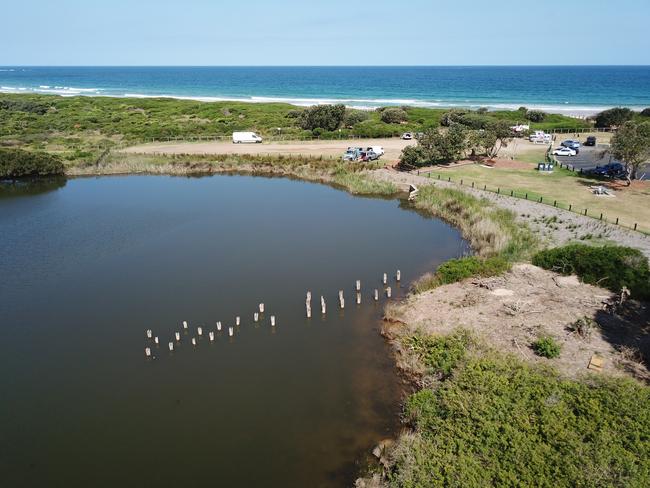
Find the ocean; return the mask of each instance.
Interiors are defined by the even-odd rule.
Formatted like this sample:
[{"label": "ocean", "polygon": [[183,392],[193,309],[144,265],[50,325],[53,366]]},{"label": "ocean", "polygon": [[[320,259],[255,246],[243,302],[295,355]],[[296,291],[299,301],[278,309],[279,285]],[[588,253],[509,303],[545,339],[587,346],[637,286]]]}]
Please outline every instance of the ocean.
[{"label": "ocean", "polygon": [[326,103],[343,103],[348,106],[367,109],[387,105],[404,105],[424,107],[460,107],[498,109],[509,109],[524,106],[557,113],[588,115],[613,106],[626,106],[637,110],[650,106],[650,66],[604,66],[430,67],[81,67],[0,67],[0,92],[41,94],[141,97],[176,97],[209,101],[230,100],[253,102],[285,102],[302,106]]}]

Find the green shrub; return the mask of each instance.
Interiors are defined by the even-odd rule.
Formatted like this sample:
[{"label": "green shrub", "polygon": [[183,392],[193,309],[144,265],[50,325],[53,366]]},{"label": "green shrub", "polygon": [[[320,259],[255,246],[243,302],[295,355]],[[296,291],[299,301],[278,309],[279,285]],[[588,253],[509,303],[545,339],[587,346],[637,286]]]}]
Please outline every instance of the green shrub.
[{"label": "green shrub", "polygon": [[489,355],[483,358],[464,360],[440,386],[413,394],[407,401],[405,415],[415,427],[415,432],[404,435],[393,449],[393,464],[388,471],[388,481],[392,487],[475,486],[595,487],[608,486],[650,486],[650,388],[626,379],[593,378],[587,383],[564,379],[547,368],[526,365],[516,359]]},{"label": "green shrub", "polygon": [[13,100],[9,99],[7,100],[0,100],[0,110],[14,111],[37,114],[38,115],[43,115],[47,112],[49,108],[47,105],[32,101],[33,100],[19,99]]},{"label": "green shrub", "polygon": [[561,349],[561,347],[552,337],[548,336],[544,336],[536,340],[532,345],[534,350],[537,355],[551,359],[554,358],[559,357]]},{"label": "green shrub", "polygon": [[542,111],[538,110],[527,110],[526,115],[526,119],[532,122],[543,122],[546,117],[546,113]]},{"label": "green shrub", "polygon": [[630,247],[612,246],[595,247],[581,244],[574,244],[566,246],[542,251],[533,256],[532,263],[537,266],[564,274],[576,274],[586,283],[601,286],[618,293],[625,285],[630,291],[632,297],[639,299],[650,299],[650,270],[647,258],[639,251]]},{"label": "green shrub", "polygon": [[630,108],[617,107],[603,111],[596,115],[595,121],[596,127],[603,128],[622,125],[633,118],[634,113]]},{"label": "green shrub", "polygon": [[465,331],[461,331],[454,334],[445,336],[416,335],[408,337],[402,340],[403,344],[416,354],[425,366],[434,372],[444,375],[449,375],[457,365],[465,356],[467,347],[470,341],[469,335]]},{"label": "green shrub", "polygon": [[390,124],[400,123],[408,120],[408,115],[406,111],[400,108],[394,107],[384,109],[381,113],[380,118],[382,122]]},{"label": "green shrub", "polygon": [[644,108],[640,113],[640,115],[646,117],[650,117],[650,108]]},{"label": "green shrub", "polygon": [[456,259],[452,259],[439,266],[436,272],[432,275],[425,275],[413,284],[413,292],[420,293],[447,284],[455,283],[471,277],[487,277],[499,275],[507,271],[511,268],[511,264],[504,258],[497,256],[483,259],[473,256]]},{"label": "green shrub", "polygon": [[305,130],[313,130],[319,128],[328,131],[333,131],[339,128],[343,120],[345,113],[345,106],[341,104],[335,105],[318,105],[307,108],[301,112],[299,119],[300,127]]},{"label": "green shrub", "polygon": [[367,111],[350,109],[346,109],[343,122],[346,127],[351,127],[355,125],[368,119],[370,114]]},{"label": "green shrub", "polygon": [[0,148],[0,178],[15,178],[35,176],[58,175],[63,174],[64,170],[63,162],[56,156],[41,152],[34,152],[17,149],[7,148]]}]

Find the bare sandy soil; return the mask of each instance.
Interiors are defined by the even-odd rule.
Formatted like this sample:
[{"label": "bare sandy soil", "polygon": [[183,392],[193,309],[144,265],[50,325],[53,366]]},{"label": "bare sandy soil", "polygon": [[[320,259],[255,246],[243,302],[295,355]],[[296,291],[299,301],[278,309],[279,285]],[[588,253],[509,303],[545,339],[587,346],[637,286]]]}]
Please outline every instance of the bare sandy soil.
[{"label": "bare sandy soil", "polygon": [[[564,277],[528,264],[520,264],[504,275],[492,278],[474,279],[441,287],[419,295],[412,295],[402,304],[388,310],[386,314],[394,320],[385,327],[386,334],[393,337],[418,331],[428,334],[447,334],[458,328],[468,329],[490,347],[498,351],[513,354],[528,362],[551,364],[568,377],[578,377],[585,373],[594,354],[603,360],[602,372],[614,375],[630,374],[640,379],[650,380],[650,373],[646,367],[650,358],[650,311],[639,303],[630,301],[615,314],[603,311],[603,301],[612,296],[609,291],[581,283],[575,276]],[[552,336],[561,346],[561,355],[554,359],[546,359],[535,354],[530,344],[543,335]],[[595,322],[590,334],[583,336],[570,329],[576,321],[586,317]],[[409,355],[397,353],[403,359]]]},{"label": "bare sandy soil", "polygon": [[386,152],[381,160],[393,163],[398,161],[402,149],[408,145],[416,143],[412,141],[406,141],[396,138],[386,138],[382,139],[361,139],[326,141],[299,141],[277,142],[257,144],[234,144],[230,142],[219,141],[203,142],[177,142],[148,144],[130,147],[122,150],[127,153],[148,154],[247,154],[263,155],[267,154],[275,156],[288,154],[333,157],[341,157],[348,147],[357,147],[382,146]]}]

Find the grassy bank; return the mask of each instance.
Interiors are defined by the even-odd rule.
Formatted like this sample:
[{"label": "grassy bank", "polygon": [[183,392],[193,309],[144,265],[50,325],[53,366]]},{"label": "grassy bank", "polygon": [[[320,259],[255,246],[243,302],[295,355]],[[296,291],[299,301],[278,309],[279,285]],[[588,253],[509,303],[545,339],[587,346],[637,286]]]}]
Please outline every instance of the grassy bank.
[{"label": "grassy bank", "polygon": [[389,182],[380,182],[366,177],[367,172],[376,168],[375,164],[356,163],[349,164],[323,157],[285,156],[272,157],[244,154],[232,155],[145,155],[116,152],[108,154],[99,164],[76,164],[67,166],[67,174],[71,176],[109,175],[114,174],[163,174],[186,175],[205,175],[230,172],[291,177],[337,185],[354,194],[379,195],[395,195],[398,191],[397,187]]},{"label": "grassy bank", "polygon": [[[105,148],[123,144],[132,144],[152,139],[185,138],[204,136],[228,136],[235,130],[254,130],[266,136],[293,138],[313,137],[314,133],[300,129],[299,117],[304,108],[278,103],[204,102],[187,100],[96,97],[63,97],[51,95],[16,94],[0,94],[0,144],[17,146],[59,153],[68,161],[92,160],[98,157]],[[372,137],[393,137],[407,131],[421,131],[430,127],[438,127],[443,115],[449,109],[432,109],[405,107],[406,119],[400,123],[386,123],[381,120],[381,115],[378,111],[364,112],[358,117],[346,118],[339,130],[317,132],[321,138]],[[531,125],[536,129],[587,127],[587,122],[550,113],[543,122]],[[516,123],[522,122],[522,113],[518,111],[487,112],[479,116]]]}]

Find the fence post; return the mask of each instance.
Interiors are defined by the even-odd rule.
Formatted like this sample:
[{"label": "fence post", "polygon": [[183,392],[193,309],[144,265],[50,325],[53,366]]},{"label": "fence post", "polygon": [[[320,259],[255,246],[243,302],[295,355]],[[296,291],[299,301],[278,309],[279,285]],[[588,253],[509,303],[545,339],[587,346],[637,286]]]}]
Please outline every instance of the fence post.
[{"label": "fence post", "polygon": [[488,186],[484,185],[484,191],[488,188],[486,187]]},{"label": "fence post", "polygon": [[635,223],[634,225],[634,229],[636,232],[637,228],[637,223]]},{"label": "fence post", "polygon": [[601,213],[600,215],[600,219],[602,222],[603,218],[603,213]]},{"label": "fence post", "polygon": [[573,210],[572,209],[572,204],[570,204],[569,207],[569,211]]},{"label": "fence post", "polygon": [[587,210],[589,209],[585,209],[584,213],[585,217],[587,214]]},{"label": "fence post", "polygon": [[616,225],[620,224],[619,223],[619,219],[617,216],[616,221]]},{"label": "fence post", "polygon": [[554,207],[557,207],[557,200],[554,200]]},{"label": "fence post", "polygon": [[474,187],[474,183],[473,181],[471,186],[472,186],[473,189]]},{"label": "fence post", "polygon": [[540,203],[542,203],[543,199],[542,195],[541,197],[540,195]]},{"label": "fence post", "polygon": [[528,193],[525,194],[525,198],[527,201],[528,197]]},{"label": "fence post", "polygon": [[500,188],[497,188],[497,194],[500,194]]}]

